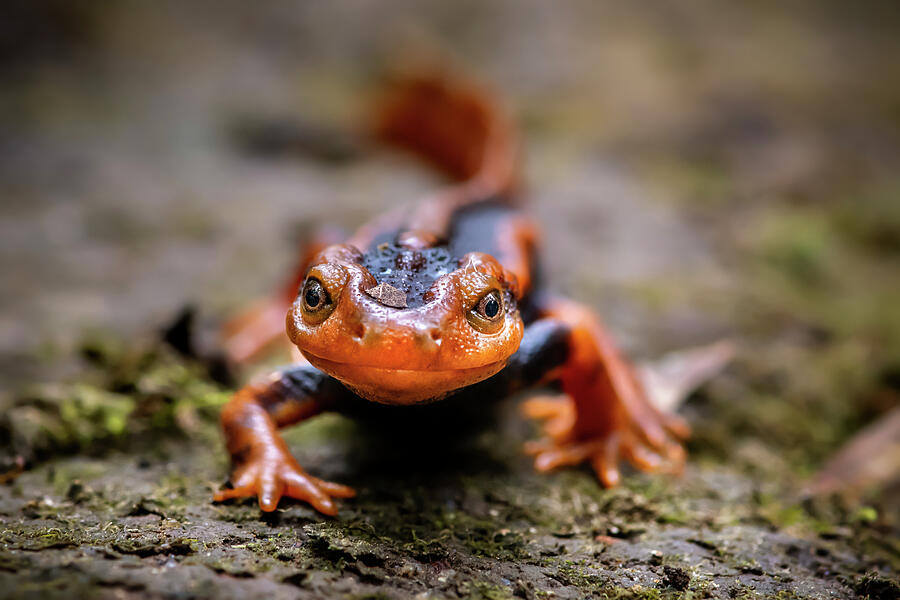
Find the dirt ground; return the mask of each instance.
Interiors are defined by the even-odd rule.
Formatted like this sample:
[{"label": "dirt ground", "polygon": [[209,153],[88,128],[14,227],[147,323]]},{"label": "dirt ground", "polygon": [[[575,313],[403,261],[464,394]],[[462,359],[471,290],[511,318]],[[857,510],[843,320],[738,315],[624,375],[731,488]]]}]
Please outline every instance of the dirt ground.
[{"label": "dirt ground", "polygon": [[[125,1],[100,5],[15,0],[0,22],[0,473],[25,472],[0,484],[0,598],[746,598],[900,598],[900,439],[881,440],[838,495],[812,496],[805,489],[844,444],[889,421],[900,405],[900,169],[900,13],[891,2],[610,2],[571,1],[255,3]],[[737,360],[680,408],[694,428],[688,469],[680,479],[630,473],[621,488],[604,491],[587,468],[537,475],[520,447],[538,431],[518,414],[515,397],[482,432],[441,431],[388,444],[361,424],[328,414],[287,432],[290,448],[309,471],[358,489],[333,520],[293,502],[263,516],[252,501],[214,505],[209,498],[227,477],[227,459],[217,427],[218,410],[238,383],[161,341],[161,332],[190,307],[201,344],[213,345],[217,323],[276,287],[290,270],[298,241],[318,224],[351,229],[390,206],[413,201],[442,181],[408,157],[373,147],[355,133],[371,89],[388,68],[412,57],[450,64],[496,90],[520,123],[527,152],[527,201],[544,226],[544,258],[551,287],[597,307],[630,355],[646,358],[728,336],[740,345]],[[287,359],[284,352],[237,375],[238,382]],[[271,126],[290,135],[283,143],[256,134]]]}]

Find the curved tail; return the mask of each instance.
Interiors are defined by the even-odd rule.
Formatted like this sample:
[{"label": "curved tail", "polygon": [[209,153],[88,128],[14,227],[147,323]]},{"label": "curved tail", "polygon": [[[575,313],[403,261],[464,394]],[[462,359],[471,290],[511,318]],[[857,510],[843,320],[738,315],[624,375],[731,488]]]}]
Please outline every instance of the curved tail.
[{"label": "curved tail", "polygon": [[381,140],[414,152],[461,183],[465,193],[458,200],[472,202],[487,198],[508,196],[517,186],[519,154],[517,140],[511,123],[495,101],[487,94],[471,85],[445,77],[417,76],[400,79],[386,90],[376,107],[374,125],[375,136]]}]

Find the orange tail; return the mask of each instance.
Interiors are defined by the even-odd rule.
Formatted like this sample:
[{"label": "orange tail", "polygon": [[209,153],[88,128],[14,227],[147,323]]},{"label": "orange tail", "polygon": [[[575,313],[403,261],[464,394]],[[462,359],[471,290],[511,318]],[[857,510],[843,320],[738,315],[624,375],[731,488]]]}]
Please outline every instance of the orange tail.
[{"label": "orange tail", "polygon": [[517,186],[518,144],[511,123],[495,102],[485,93],[469,85],[439,77],[420,76],[402,80],[387,91],[377,106],[374,127],[376,137],[388,143],[405,148],[418,154],[455,179],[463,183],[470,202],[487,197],[508,195]]}]

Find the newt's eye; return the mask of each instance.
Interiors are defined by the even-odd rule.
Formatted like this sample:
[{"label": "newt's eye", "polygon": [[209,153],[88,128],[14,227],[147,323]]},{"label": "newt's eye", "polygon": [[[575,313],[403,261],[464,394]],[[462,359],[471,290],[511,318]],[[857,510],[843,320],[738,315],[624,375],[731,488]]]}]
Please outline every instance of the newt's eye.
[{"label": "newt's eye", "polygon": [[496,333],[501,328],[503,321],[503,300],[498,290],[493,290],[481,297],[477,304],[467,313],[467,318],[469,322],[474,328],[483,333],[489,334]]},{"label": "newt's eye", "polygon": [[319,282],[313,279],[309,279],[306,283],[303,290],[304,307],[308,310],[315,310],[324,304],[327,293]]},{"label": "newt's eye", "polygon": [[320,281],[311,277],[306,280],[300,293],[302,304],[303,314],[306,319],[314,324],[323,321],[330,313],[334,309],[334,304],[328,292]]},{"label": "newt's eye", "polygon": [[491,320],[496,319],[500,312],[502,301],[498,292],[496,291],[492,291],[480,300],[476,308],[481,316]]}]

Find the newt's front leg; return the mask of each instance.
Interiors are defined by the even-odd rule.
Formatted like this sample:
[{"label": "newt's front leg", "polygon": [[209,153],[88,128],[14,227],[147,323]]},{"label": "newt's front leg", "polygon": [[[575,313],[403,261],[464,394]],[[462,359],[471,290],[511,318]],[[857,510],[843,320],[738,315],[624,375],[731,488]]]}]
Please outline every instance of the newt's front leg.
[{"label": "newt's front leg", "polygon": [[283,495],[305,501],[324,514],[336,515],[337,507],[331,498],[347,498],[355,495],[354,489],[346,486],[321,480],[305,472],[291,454],[277,429],[306,419],[327,410],[344,390],[337,383],[308,365],[300,365],[275,373],[266,382],[247,385],[236,393],[222,411],[221,421],[232,464],[231,488],[216,492],[214,501],[257,495],[262,511],[274,511]]},{"label": "newt's front leg", "polygon": [[251,361],[278,342],[287,343],[285,335],[285,317],[303,282],[310,264],[316,255],[327,246],[339,242],[342,236],[338,229],[322,227],[315,232],[310,239],[301,246],[297,263],[290,277],[276,294],[257,303],[228,321],[222,328],[223,348],[230,363],[239,366]]},{"label": "newt's front leg", "polygon": [[676,471],[682,467],[685,454],[680,441],[689,435],[689,427],[678,417],[663,414],[652,405],[632,368],[615,348],[610,337],[589,309],[572,301],[557,300],[548,304],[541,319],[559,323],[566,332],[566,358],[547,378],[561,382],[564,397],[559,399],[538,398],[525,403],[524,410],[528,415],[545,421],[546,439],[527,445],[526,450],[535,456],[535,465],[538,470],[544,471],[589,460],[604,486],[614,486],[620,481],[619,462],[624,458],[642,470],[657,471],[661,470]]}]

